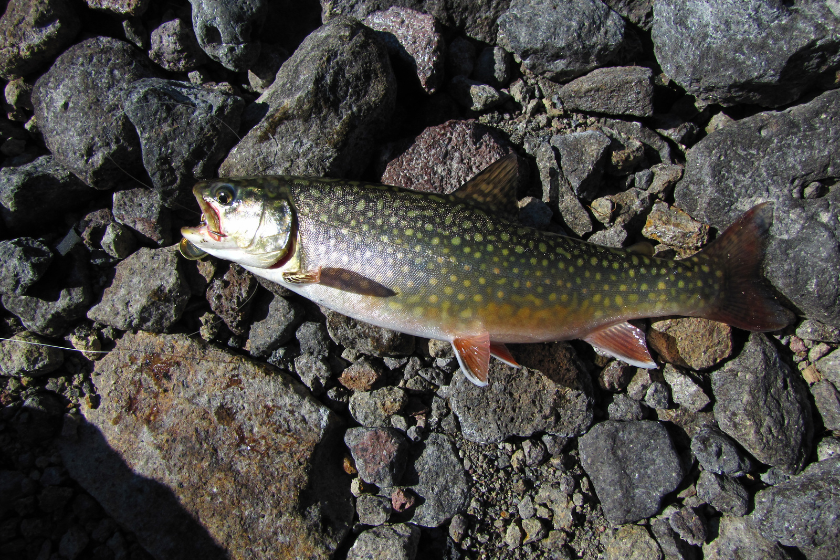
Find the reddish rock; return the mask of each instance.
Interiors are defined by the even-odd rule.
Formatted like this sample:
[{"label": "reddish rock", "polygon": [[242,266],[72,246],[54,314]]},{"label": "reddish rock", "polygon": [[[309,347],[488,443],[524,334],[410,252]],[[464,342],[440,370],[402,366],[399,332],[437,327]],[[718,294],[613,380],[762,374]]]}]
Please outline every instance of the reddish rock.
[{"label": "reddish rock", "polygon": [[253,275],[237,265],[232,264],[222,277],[213,279],[208,288],[206,296],[213,312],[219,315],[233,333],[241,336],[247,334],[249,329],[249,320],[251,315],[253,295],[257,287],[257,283]]},{"label": "reddish rock", "polygon": [[392,428],[352,428],[347,430],[344,440],[352,455],[360,477],[364,482],[383,487],[392,487],[398,483],[404,471],[407,459],[408,443],[404,436],[397,430]]},{"label": "reddish rock", "polygon": [[406,511],[415,505],[416,498],[410,490],[401,488],[397,488],[392,492],[391,497],[392,507],[395,512],[401,513]]},{"label": "reddish rock", "polygon": [[[400,154],[395,157],[389,157],[381,178],[383,183],[425,192],[451,193],[472,177],[497,160],[513,151],[511,144],[497,132],[472,120],[462,121],[449,121],[441,125],[427,128],[413,140],[391,146],[391,154]],[[526,166],[520,165],[520,185],[525,178]]]},{"label": "reddish rock", "polygon": [[370,391],[379,380],[383,377],[384,373],[381,367],[366,358],[361,358],[343,371],[338,381],[344,386],[354,391]]}]

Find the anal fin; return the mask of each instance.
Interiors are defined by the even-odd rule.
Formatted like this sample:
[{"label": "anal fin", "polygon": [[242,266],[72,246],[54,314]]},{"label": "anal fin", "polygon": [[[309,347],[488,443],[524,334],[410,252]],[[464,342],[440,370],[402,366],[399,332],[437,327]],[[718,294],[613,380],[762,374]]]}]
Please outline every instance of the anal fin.
[{"label": "anal fin", "polygon": [[508,365],[517,368],[522,367],[516,361],[508,349],[503,343],[494,342],[490,341],[490,354],[494,357]]},{"label": "anal fin", "polygon": [[614,357],[634,366],[649,369],[658,367],[651,357],[646,345],[644,332],[627,322],[622,322],[594,331],[582,339]]},{"label": "anal fin", "polygon": [[470,381],[479,386],[486,386],[489,366],[490,352],[490,345],[489,334],[485,332],[481,335],[460,338],[456,338],[452,341],[452,345],[459,364],[464,374]]}]

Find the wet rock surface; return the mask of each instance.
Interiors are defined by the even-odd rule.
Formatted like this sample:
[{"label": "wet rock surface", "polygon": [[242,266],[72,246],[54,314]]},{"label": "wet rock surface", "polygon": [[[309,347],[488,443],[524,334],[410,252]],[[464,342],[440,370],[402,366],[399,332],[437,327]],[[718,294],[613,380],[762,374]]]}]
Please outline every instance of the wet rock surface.
[{"label": "wet rock surface", "polygon": [[[0,546],[0,556],[24,560],[223,557],[406,558],[835,558],[837,478],[827,465],[839,455],[840,367],[837,310],[837,174],[836,8],[832,3],[584,0],[557,4],[540,0],[284,2],[56,2],[10,3],[0,19],[0,69],[4,79],[0,125],[0,247],[37,239],[3,260],[0,322]],[[703,320],[671,317],[639,321],[658,369],[645,371],[599,354],[584,342],[508,345],[520,370],[493,360],[489,386],[481,389],[466,381],[447,341],[430,341],[348,319],[212,257],[190,263],[177,256],[178,230],[201,221],[191,190],[195,181],[237,174],[292,173],[401,185],[431,193],[450,193],[496,159],[516,152],[519,224],[620,248],[651,240],[656,256],[682,258],[702,249],[748,208],[769,200],[776,209],[763,273],[799,320],[782,331],[755,336]]]}]

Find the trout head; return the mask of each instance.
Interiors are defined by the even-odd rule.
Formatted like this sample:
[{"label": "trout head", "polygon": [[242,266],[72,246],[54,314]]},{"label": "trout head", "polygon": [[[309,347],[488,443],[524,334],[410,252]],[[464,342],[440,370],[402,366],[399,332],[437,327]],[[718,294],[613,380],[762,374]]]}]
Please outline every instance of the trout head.
[{"label": "trout head", "polygon": [[291,247],[295,224],[294,213],[287,191],[274,185],[270,188],[264,184],[266,178],[245,179],[221,179],[199,183],[194,187],[193,192],[202,211],[202,223],[195,227],[185,227],[180,230],[184,237],[179,248],[183,255],[190,259],[200,258],[205,253],[243,265],[264,268],[271,267],[287,255]]}]

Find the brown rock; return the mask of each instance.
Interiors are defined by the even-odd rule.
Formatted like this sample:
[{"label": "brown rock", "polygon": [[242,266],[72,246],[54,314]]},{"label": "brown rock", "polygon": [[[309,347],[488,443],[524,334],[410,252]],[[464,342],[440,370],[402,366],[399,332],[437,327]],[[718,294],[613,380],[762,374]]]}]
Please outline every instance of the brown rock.
[{"label": "brown rock", "polygon": [[182,335],[158,336],[142,333],[125,335],[112,353],[97,364],[101,406],[87,411],[73,438],[69,429],[62,441],[62,457],[67,470],[119,524],[135,534],[143,547],[156,558],[329,558],[347,533],[353,515],[347,475],[341,471],[341,422],[331,411],[310,397],[304,388],[270,366],[200,344]]},{"label": "brown rock", "polygon": [[656,202],[646,221],[642,234],[649,239],[653,239],[665,244],[678,247],[699,248],[708,240],[709,232],[709,226],[695,220],[678,208],[670,207],[665,202]]},{"label": "brown rock", "polygon": [[221,278],[216,278],[210,282],[206,296],[213,312],[220,316],[231,331],[240,336],[248,334],[254,292],[257,288],[257,283],[253,275],[236,264],[232,264]]},{"label": "brown rock", "polygon": [[338,381],[344,386],[353,391],[370,391],[377,382],[383,377],[384,373],[381,367],[366,358],[361,358],[343,371]]},{"label": "brown rock", "polygon": [[732,328],[725,324],[700,318],[679,318],[653,321],[647,335],[649,346],[656,351],[665,362],[696,370],[708,369],[730,356],[732,352]]}]

